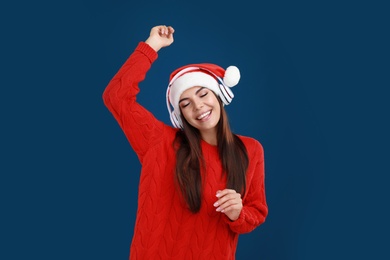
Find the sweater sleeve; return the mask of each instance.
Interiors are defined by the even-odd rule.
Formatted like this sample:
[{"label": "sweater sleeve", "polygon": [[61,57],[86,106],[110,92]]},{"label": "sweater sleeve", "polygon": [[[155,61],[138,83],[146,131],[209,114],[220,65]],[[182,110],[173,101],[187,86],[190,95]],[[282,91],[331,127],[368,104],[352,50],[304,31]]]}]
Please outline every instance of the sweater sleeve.
[{"label": "sweater sleeve", "polygon": [[111,80],[103,93],[103,100],[105,105],[112,114],[120,126],[138,157],[141,163],[144,156],[147,150],[162,139],[163,123],[159,121],[146,109],[136,102],[136,96],[139,91],[138,84],[145,79],[146,73],[150,69],[151,65],[158,57],[157,53],[147,43],[140,42],[134,51]]},{"label": "sweater sleeve", "polygon": [[250,232],[263,223],[264,223],[266,218],[268,214],[268,207],[266,201],[265,187],[264,162],[264,158],[263,149],[260,143],[256,142],[257,147],[256,152],[254,157],[257,159],[254,170],[254,173],[249,185],[246,195],[243,200],[243,206],[242,210],[238,219],[234,221],[230,221],[227,217],[226,220],[232,231],[241,234]]}]

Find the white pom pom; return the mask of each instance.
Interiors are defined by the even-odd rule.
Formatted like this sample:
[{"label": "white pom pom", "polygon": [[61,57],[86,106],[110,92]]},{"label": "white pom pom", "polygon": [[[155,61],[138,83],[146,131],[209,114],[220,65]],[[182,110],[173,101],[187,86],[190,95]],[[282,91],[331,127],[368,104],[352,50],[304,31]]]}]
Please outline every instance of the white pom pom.
[{"label": "white pom pom", "polygon": [[239,69],[235,66],[229,66],[225,71],[224,79],[223,79],[225,84],[229,87],[233,87],[238,84],[238,83],[240,79],[240,73]]}]

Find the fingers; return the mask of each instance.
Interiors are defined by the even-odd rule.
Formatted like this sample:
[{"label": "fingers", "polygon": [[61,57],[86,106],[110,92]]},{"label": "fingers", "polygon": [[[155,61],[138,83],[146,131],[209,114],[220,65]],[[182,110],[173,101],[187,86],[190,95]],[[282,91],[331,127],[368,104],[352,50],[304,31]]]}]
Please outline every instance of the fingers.
[{"label": "fingers", "polygon": [[172,35],[174,32],[174,31],[173,27],[169,26],[161,25],[162,26],[158,26],[158,32],[160,36],[164,36],[168,37]]},{"label": "fingers", "polygon": [[236,192],[235,190],[227,189],[221,191],[217,191],[216,195],[219,199],[214,203],[214,207],[216,207],[216,211],[220,212],[224,212],[232,210],[241,210],[242,206],[242,203],[241,194]]},{"label": "fingers", "polygon": [[158,31],[160,36],[168,35],[168,30],[166,26],[160,26]]},{"label": "fingers", "polygon": [[223,213],[226,212],[233,210],[240,210],[242,207],[241,203],[232,201],[228,201],[230,202],[227,202],[218,207],[217,207],[216,211],[219,212]]},{"label": "fingers", "polygon": [[216,197],[220,198],[228,194],[233,194],[238,193],[235,190],[231,189],[226,189],[222,190],[218,190],[216,194]]}]

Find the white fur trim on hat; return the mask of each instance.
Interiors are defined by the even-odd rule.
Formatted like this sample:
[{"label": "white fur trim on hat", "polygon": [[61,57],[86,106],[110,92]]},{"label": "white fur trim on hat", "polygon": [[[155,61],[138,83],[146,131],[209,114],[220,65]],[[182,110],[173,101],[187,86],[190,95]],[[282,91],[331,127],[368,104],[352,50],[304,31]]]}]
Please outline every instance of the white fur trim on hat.
[{"label": "white fur trim on hat", "polygon": [[205,87],[211,90],[219,96],[219,89],[217,80],[213,77],[204,72],[198,71],[189,72],[181,76],[175,80],[172,84],[170,88],[169,98],[176,114],[178,115],[182,114],[180,112],[179,103],[181,94],[188,89],[195,86]]}]

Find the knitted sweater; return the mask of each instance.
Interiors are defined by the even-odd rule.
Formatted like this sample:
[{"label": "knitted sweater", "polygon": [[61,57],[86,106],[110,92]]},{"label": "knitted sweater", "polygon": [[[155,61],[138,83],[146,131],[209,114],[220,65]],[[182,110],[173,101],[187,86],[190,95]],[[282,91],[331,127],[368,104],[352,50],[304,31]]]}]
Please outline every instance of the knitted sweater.
[{"label": "knitted sweater", "polygon": [[136,49],[109,83],[103,94],[104,103],[116,119],[138,157],[142,166],[139,185],[138,206],[135,226],[130,251],[130,259],[209,259],[235,259],[235,253],[239,234],[249,232],[264,222],[268,212],[265,198],[263,149],[260,143],[254,139],[248,137],[240,136],[247,150],[249,158],[249,165],[246,176],[247,190],[243,198],[243,207],[239,217],[236,221],[232,221],[223,213],[217,211],[213,205],[216,201],[216,191],[226,189],[226,178],[223,173],[217,147],[201,141],[201,147],[206,165],[205,169],[201,174],[204,184],[202,192],[201,210],[195,214],[191,213],[174,181],[175,155],[173,144],[176,132],[180,130],[171,127],[158,120],[148,111],[136,102],[136,96],[139,91],[138,85],[145,77],[152,64],[157,58],[157,53],[146,43],[140,42]]}]

